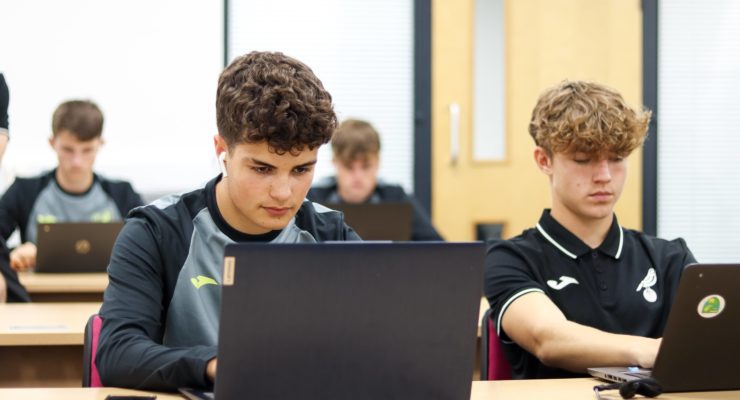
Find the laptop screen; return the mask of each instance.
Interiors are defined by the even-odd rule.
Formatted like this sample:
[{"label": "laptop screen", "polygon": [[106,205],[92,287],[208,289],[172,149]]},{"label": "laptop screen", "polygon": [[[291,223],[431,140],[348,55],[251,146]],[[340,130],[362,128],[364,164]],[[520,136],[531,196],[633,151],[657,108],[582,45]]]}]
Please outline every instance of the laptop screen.
[{"label": "laptop screen", "polygon": [[412,233],[412,223],[413,209],[411,203],[399,202],[388,202],[384,203],[360,204],[338,203],[324,204],[329,208],[344,212],[345,222],[357,232],[363,240],[382,240],[407,241],[411,239]]},{"label": "laptop screen", "polygon": [[83,272],[105,272],[109,262],[113,245],[124,222],[98,223],[80,222],[82,223],[66,223],[38,224],[36,272],[55,272],[60,273]]},{"label": "laptop screen", "polygon": [[483,273],[484,245],[479,243],[353,243],[270,245],[243,244],[226,246],[219,339],[218,370],[215,392],[218,399],[246,398],[397,399],[410,400],[436,398],[467,399],[470,395]]}]

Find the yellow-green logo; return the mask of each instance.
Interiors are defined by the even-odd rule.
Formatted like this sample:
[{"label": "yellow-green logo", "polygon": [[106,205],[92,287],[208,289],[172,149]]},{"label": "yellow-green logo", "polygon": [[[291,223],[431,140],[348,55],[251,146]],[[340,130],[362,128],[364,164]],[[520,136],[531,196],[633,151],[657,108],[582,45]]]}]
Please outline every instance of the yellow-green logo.
[{"label": "yellow-green logo", "polygon": [[43,224],[52,224],[57,222],[57,220],[56,216],[49,214],[38,214],[37,217],[37,222]]},{"label": "yellow-green logo", "polygon": [[112,222],[113,218],[113,214],[112,211],[108,210],[104,210],[104,211],[93,213],[91,216],[91,222],[102,223],[108,223]]},{"label": "yellow-green logo", "polygon": [[209,277],[203,276],[204,275],[199,275],[195,278],[191,278],[191,282],[196,289],[201,289],[199,288],[205,285],[218,285],[217,281]]},{"label": "yellow-green logo", "polygon": [[717,294],[705,296],[698,304],[697,310],[700,316],[704,318],[713,318],[719,315],[723,310],[725,306],[725,300],[722,296]]}]

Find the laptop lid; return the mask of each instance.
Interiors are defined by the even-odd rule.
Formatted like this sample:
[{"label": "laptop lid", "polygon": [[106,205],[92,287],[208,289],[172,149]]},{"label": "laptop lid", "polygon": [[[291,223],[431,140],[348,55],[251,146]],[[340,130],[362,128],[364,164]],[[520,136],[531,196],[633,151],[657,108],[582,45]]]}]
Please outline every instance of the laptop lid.
[{"label": "laptop lid", "polygon": [[226,246],[219,339],[218,366],[215,394],[217,399],[405,399],[469,399],[475,355],[476,335],[483,275],[484,248],[482,243],[347,243],[324,244],[241,244]]},{"label": "laptop lid", "polygon": [[380,240],[407,241],[411,239],[412,233],[412,225],[413,209],[411,204],[407,202],[385,202],[381,203],[367,203],[360,204],[336,203],[324,204],[329,208],[344,212],[345,222],[357,232],[363,240]]},{"label": "laptop lid", "polygon": [[[740,264],[691,264],[684,269],[675,298],[668,318],[660,348],[651,375],[669,392],[740,389],[737,367],[740,356],[740,273]],[[597,368],[589,370],[592,375],[615,381],[639,379],[641,371],[630,370],[602,369]]]},{"label": "laptop lid", "polygon": [[118,234],[123,226],[123,222],[101,223],[79,222],[81,223],[64,223],[38,224],[37,237],[37,256],[35,272],[49,273],[98,272],[105,272],[109,262],[112,248]]}]

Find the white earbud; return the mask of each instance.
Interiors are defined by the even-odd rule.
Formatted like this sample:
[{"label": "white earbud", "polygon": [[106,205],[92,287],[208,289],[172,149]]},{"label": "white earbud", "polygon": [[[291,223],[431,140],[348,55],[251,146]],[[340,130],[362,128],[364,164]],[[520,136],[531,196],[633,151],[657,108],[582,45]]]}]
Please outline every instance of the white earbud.
[{"label": "white earbud", "polygon": [[227,177],[228,173],[227,174],[225,159],[226,155],[226,151],[222,151],[218,156],[219,166],[221,170],[223,177]]}]

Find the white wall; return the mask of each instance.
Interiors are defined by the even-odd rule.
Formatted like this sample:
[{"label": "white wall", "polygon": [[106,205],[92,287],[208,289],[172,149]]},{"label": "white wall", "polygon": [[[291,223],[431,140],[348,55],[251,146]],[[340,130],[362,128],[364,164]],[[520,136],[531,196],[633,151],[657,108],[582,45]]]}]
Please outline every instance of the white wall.
[{"label": "white wall", "polygon": [[139,192],[156,193],[181,190],[197,186],[218,172],[213,152],[212,137],[217,131],[215,121],[215,95],[218,76],[223,66],[223,1],[129,0],[96,1],[92,0],[0,0],[0,71],[4,72],[11,91],[9,115],[11,139],[2,167],[5,184],[16,174],[29,174],[53,167],[57,160],[47,144],[53,110],[62,101],[74,98],[88,98],[99,104],[106,117],[103,136],[107,143],[99,155],[95,170],[103,174],[130,180]]},{"label": "white wall", "polygon": [[[382,143],[380,176],[386,180],[403,185],[407,191],[413,191],[413,48],[413,0],[271,0],[229,0],[229,57],[233,58],[254,50],[280,51],[305,63],[312,69],[332,95],[339,119],[354,117],[369,120],[380,133]],[[333,174],[330,146],[320,149],[315,179]]]},{"label": "white wall", "polygon": [[698,260],[705,262],[740,262],[740,214],[737,209],[740,196],[740,167],[736,158],[740,144],[740,18],[740,3],[734,0],[715,0],[704,2],[689,0],[670,0],[660,2],[659,15],[658,150],[658,232],[660,236],[671,238],[679,236],[684,237]]}]

